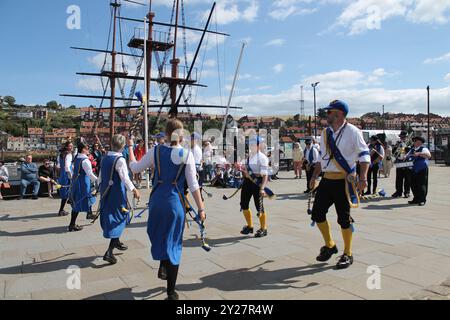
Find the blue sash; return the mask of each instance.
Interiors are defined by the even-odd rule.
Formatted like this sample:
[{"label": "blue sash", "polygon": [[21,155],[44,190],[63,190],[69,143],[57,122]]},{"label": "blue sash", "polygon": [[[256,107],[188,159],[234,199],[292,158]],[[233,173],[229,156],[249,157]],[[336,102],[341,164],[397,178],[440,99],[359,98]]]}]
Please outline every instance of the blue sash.
[{"label": "blue sash", "polygon": [[324,134],[324,140],[327,150],[327,152],[335,165],[346,177],[345,189],[348,200],[351,208],[358,208],[360,201],[356,186],[356,165],[352,169],[349,165],[338,148],[335,140],[333,136],[333,132],[331,128],[326,128]]}]

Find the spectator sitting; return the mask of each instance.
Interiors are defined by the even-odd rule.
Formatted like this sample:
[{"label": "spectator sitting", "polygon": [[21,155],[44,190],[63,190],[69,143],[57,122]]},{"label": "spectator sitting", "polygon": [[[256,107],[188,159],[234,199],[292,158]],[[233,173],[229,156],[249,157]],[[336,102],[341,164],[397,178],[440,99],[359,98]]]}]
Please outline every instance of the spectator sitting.
[{"label": "spectator sitting", "polygon": [[9,186],[8,182],[9,176],[8,170],[3,161],[1,159],[0,161],[0,200],[4,200],[3,199],[1,192],[1,189],[6,187],[4,186],[8,185]]},{"label": "spectator sitting", "polygon": [[39,181],[43,183],[47,183],[48,188],[48,192],[49,198],[53,198],[53,192],[54,176],[53,169],[50,165],[50,163],[49,159],[44,159],[44,164],[40,166],[38,171]]},{"label": "spectator sitting", "polygon": [[32,200],[38,200],[38,195],[40,184],[38,177],[38,169],[35,163],[32,162],[32,155],[27,155],[25,161],[21,166],[21,193],[18,199],[19,200],[23,199],[25,195],[27,187],[31,184],[33,187]]}]

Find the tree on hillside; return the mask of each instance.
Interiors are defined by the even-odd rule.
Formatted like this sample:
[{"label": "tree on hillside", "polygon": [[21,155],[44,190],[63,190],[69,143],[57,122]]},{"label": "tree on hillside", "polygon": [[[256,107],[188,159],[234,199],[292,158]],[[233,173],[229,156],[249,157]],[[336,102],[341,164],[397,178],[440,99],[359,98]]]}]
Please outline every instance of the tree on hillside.
[{"label": "tree on hillside", "polygon": [[6,96],[3,98],[3,102],[7,105],[11,107],[15,105],[16,101],[16,99],[12,96]]},{"label": "tree on hillside", "polygon": [[51,100],[53,101],[50,101],[46,104],[47,108],[54,110],[57,110],[61,108],[62,107],[57,101]]}]

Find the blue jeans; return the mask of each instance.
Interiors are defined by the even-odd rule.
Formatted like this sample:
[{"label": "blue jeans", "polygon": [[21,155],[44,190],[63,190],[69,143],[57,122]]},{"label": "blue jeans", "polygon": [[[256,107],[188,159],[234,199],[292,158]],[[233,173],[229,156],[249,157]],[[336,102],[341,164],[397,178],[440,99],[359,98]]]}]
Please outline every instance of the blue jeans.
[{"label": "blue jeans", "polygon": [[21,195],[22,197],[25,196],[26,190],[29,184],[30,186],[30,183],[33,187],[33,191],[32,195],[35,196],[37,196],[39,191],[40,186],[40,182],[37,180],[28,180],[22,179],[21,182]]}]

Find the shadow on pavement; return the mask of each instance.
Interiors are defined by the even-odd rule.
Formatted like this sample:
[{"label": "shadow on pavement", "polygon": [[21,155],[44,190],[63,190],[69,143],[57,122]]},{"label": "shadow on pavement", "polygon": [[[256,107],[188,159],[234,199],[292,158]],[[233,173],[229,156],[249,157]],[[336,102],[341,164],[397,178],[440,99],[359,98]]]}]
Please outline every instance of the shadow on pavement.
[{"label": "shadow on pavement", "polygon": [[[307,276],[335,268],[324,263],[283,269],[275,270],[267,270],[260,266],[271,261],[267,261],[259,266],[251,268],[242,268],[233,270],[229,270],[205,276],[199,279],[201,283],[181,284],[176,285],[179,291],[193,291],[205,288],[214,288],[220,291],[264,290],[280,290],[290,288],[303,289],[319,285],[317,282],[311,282],[301,286],[295,286],[294,283],[298,283],[300,279],[293,279],[298,277]],[[256,270],[251,270],[257,268]]]}]

